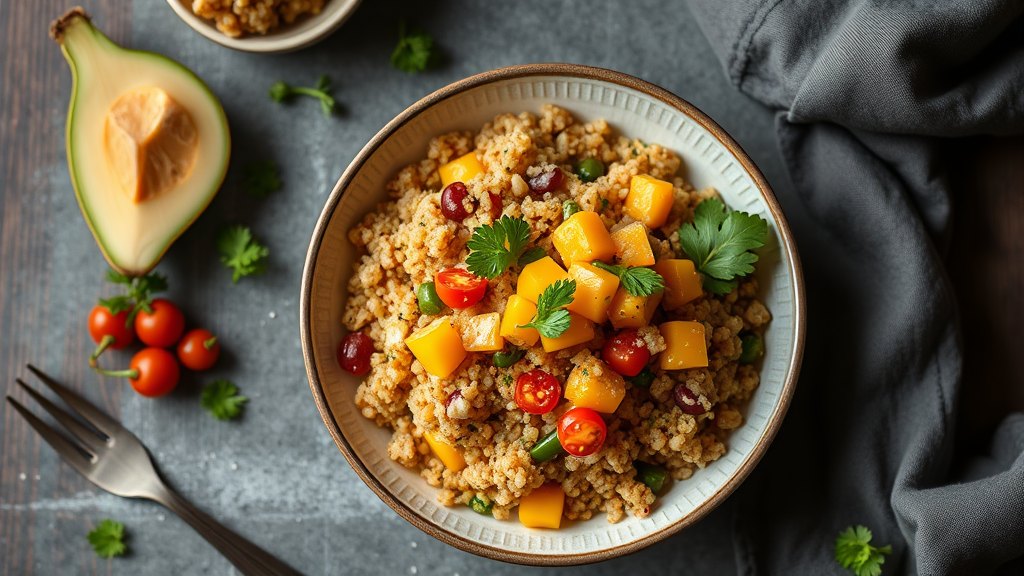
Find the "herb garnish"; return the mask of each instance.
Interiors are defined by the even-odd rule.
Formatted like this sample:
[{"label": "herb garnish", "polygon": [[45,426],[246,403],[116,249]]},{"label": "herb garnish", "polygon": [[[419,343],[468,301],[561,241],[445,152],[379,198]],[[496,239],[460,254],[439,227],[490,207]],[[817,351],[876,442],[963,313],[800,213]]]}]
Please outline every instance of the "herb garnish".
[{"label": "herb garnish", "polygon": [[399,41],[391,56],[391,63],[393,67],[411,74],[425,70],[431,64],[433,41],[432,36],[420,29],[414,27],[409,29],[408,34],[406,32],[405,22],[401,21],[399,25]]},{"label": "herb garnish", "polygon": [[506,215],[497,220],[491,225],[484,225],[476,228],[467,246],[471,251],[466,261],[469,271],[479,276],[492,279],[504,272],[526,246],[529,239],[530,231],[529,225],[522,217],[512,218]]},{"label": "herb garnish", "polygon": [[652,269],[644,267],[627,267],[612,265],[599,261],[595,261],[591,263],[596,267],[616,275],[627,293],[634,296],[649,296],[664,289],[664,279]]},{"label": "herb garnish", "polygon": [[541,259],[547,256],[547,252],[541,247],[538,246],[524,252],[517,260],[517,265],[521,267]]},{"label": "herb garnish", "polygon": [[126,325],[131,326],[135,317],[141,309],[152,314],[151,302],[153,293],[166,290],[168,286],[166,277],[158,273],[152,273],[142,276],[131,277],[109,269],[106,274],[106,280],[112,283],[125,285],[129,294],[116,296],[106,299],[101,299],[97,302],[108,309],[113,315],[125,310],[130,310],[128,315]]},{"label": "herb garnish", "polygon": [[275,162],[271,160],[252,162],[244,167],[245,177],[245,190],[250,196],[260,199],[264,199],[271,193],[275,192],[281,188],[282,183],[277,174],[277,166]]},{"label": "herb garnish", "polygon": [[547,338],[556,338],[560,336],[570,327],[571,321],[568,311],[563,308],[572,302],[576,287],[575,280],[563,279],[555,282],[547,287],[539,297],[537,304],[537,313],[531,322],[525,325],[517,326],[521,328],[530,327],[537,329],[540,334]]},{"label": "herb garnish", "polygon": [[679,231],[680,244],[687,257],[694,262],[697,270],[703,277],[703,288],[717,294],[729,294],[737,285],[736,276],[744,276],[754,271],[753,265],[759,258],[752,250],[762,247],[767,237],[768,226],[766,221],[758,216],[736,211],[729,212],[721,201],[716,198],[706,198],[699,203],[694,212],[694,223],[682,225]]},{"label": "herb garnish", "polygon": [[217,420],[228,420],[237,416],[241,413],[242,405],[248,401],[247,397],[238,395],[238,388],[228,380],[218,379],[207,385],[202,392],[201,403],[202,407],[208,410]]},{"label": "herb garnish", "polygon": [[87,534],[87,538],[98,556],[105,558],[124,555],[127,549],[123,541],[124,537],[124,525],[109,519],[104,519],[96,528]]},{"label": "herb garnish", "polygon": [[303,87],[293,87],[282,81],[277,82],[270,88],[269,93],[270,98],[275,102],[280,103],[293,96],[300,95],[312,97],[319,99],[323,116],[330,116],[334,110],[335,104],[335,99],[328,94],[330,87],[330,80],[328,76],[324,75],[319,78],[315,88]]},{"label": "herb garnish", "polygon": [[868,528],[859,525],[855,527],[847,527],[836,540],[835,555],[836,560],[845,568],[852,569],[857,576],[879,576],[881,572],[881,566],[884,562],[884,555],[891,554],[891,545],[878,548],[870,545],[872,534]]},{"label": "herb garnish", "polygon": [[218,250],[222,255],[220,261],[233,271],[232,281],[237,282],[241,277],[250,275],[263,273],[267,267],[265,259],[269,253],[268,248],[258,243],[253,237],[249,228],[241,225],[235,225],[223,229],[218,235],[216,242]]}]

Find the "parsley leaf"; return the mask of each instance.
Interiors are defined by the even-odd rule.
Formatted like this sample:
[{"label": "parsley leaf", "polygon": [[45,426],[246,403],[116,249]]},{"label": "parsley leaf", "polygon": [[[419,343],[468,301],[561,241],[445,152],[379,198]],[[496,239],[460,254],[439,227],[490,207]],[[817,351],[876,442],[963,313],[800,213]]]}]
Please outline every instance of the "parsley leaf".
[{"label": "parsley leaf", "polygon": [[531,327],[537,329],[540,334],[547,338],[556,338],[560,336],[570,327],[571,321],[568,311],[562,308],[573,301],[576,285],[575,280],[563,279],[555,282],[547,287],[538,298],[536,315],[530,323],[518,327]]},{"label": "parsley leaf", "polygon": [[538,246],[524,252],[517,260],[517,265],[521,267],[541,259],[547,256],[546,250]]},{"label": "parsley leaf", "polygon": [[127,549],[126,545],[123,541],[124,537],[124,525],[109,519],[105,519],[92,531],[87,534],[87,538],[98,556],[105,558],[124,555]]},{"label": "parsley leaf", "polygon": [[294,96],[299,95],[307,96],[317,98],[320,102],[322,113],[326,116],[330,116],[334,109],[336,103],[333,97],[329,95],[330,83],[329,77],[325,75],[320,77],[315,88],[303,87],[293,87],[282,81],[277,82],[269,89],[268,94],[273,101],[279,103]]},{"label": "parsley leaf", "polygon": [[687,257],[695,263],[697,269],[704,277],[704,288],[718,294],[727,294],[735,288],[738,276],[744,276],[754,271],[753,265],[759,258],[752,250],[762,247],[767,237],[768,222],[758,216],[736,211],[728,212],[724,204],[716,198],[707,198],[699,203],[694,211],[694,223],[682,225],[679,231],[680,244]]},{"label": "parsley leaf", "polygon": [[130,311],[128,315],[126,325],[131,326],[139,310],[143,310],[149,313],[153,312],[150,304],[153,298],[153,293],[165,291],[168,287],[166,277],[158,273],[152,273],[142,276],[131,277],[113,270],[108,270],[106,274],[106,280],[112,283],[125,285],[128,293],[124,295],[120,295],[105,299],[99,299],[98,303],[107,308],[113,315],[126,310]]},{"label": "parsley leaf", "polygon": [[632,296],[649,296],[664,289],[664,279],[652,269],[644,267],[628,267],[610,265],[600,261],[593,261],[593,266],[609,272],[618,276],[623,287]]},{"label": "parsley leaf", "polygon": [[259,244],[253,237],[249,228],[241,225],[234,225],[221,230],[216,240],[218,250],[222,254],[221,262],[233,270],[232,281],[237,282],[241,277],[256,274],[262,274],[266,268],[265,260],[269,252],[268,248]]},{"label": "parsley leaf", "polygon": [[884,562],[884,555],[891,554],[891,545],[878,548],[870,545],[872,534],[868,528],[859,525],[855,527],[847,527],[836,540],[835,555],[836,560],[845,568],[852,569],[857,576],[879,576],[881,572],[881,566]]},{"label": "parsley leaf", "polygon": [[247,164],[244,169],[245,175],[245,188],[247,193],[254,198],[264,199],[270,194],[280,189],[282,185],[281,181],[278,177],[276,163],[271,160],[267,160]]},{"label": "parsley leaf", "polygon": [[423,71],[430,65],[432,57],[433,37],[419,28],[410,28],[407,36],[404,20],[399,23],[399,41],[391,56],[391,63],[393,67],[411,74]]},{"label": "parsley leaf", "polygon": [[228,420],[237,416],[241,413],[242,405],[248,401],[247,397],[238,395],[238,388],[228,380],[218,379],[207,385],[202,392],[201,403],[202,407],[210,411],[214,418],[221,420]]},{"label": "parsley leaf", "polygon": [[530,230],[529,224],[521,217],[513,218],[505,215],[491,225],[485,225],[476,228],[467,246],[471,251],[466,261],[469,272],[492,280],[504,272],[526,246],[529,240]]}]

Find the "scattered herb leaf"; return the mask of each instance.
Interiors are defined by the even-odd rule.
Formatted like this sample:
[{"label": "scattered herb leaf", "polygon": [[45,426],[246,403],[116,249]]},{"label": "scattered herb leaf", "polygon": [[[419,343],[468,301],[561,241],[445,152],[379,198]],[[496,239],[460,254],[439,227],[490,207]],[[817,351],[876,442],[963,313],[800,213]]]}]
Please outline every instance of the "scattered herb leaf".
[{"label": "scattered herb leaf", "polygon": [[616,275],[627,293],[634,296],[649,296],[664,289],[664,279],[652,269],[643,267],[627,267],[611,265],[595,260],[592,264],[596,267]]},{"label": "scattered herb leaf", "polygon": [[253,237],[249,228],[241,225],[235,225],[223,229],[218,235],[216,242],[218,250],[222,254],[221,261],[224,265],[232,270],[232,281],[237,282],[241,277],[256,274],[262,274],[266,268],[265,258],[270,254],[268,248],[258,243]]},{"label": "scattered herb leaf", "polygon": [[836,540],[835,555],[836,560],[845,568],[852,569],[857,576],[879,576],[881,572],[881,566],[884,562],[884,556],[891,553],[891,545],[878,548],[870,545],[872,534],[870,530],[862,525],[854,527],[847,527]]},{"label": "scattered herb leaf", "polygon": [[432,36],[424,31],[414,27],[409,29],[407,35],[405,22],[401,21],[399,25],[399,41],[391,56],[391,63],[393,67],[411,74],[423,71],[430,65],[432,56],[433,40]]},{"label": "scattered herb leaf", "polygon": [[114,270],[108,270],[106,274],[106,280],[112,283],[125,285],[128,294],[115,296],[107,299],[101,299],[97,302],[108,309],[113,315],[125,310],[130,311],[128,316],[126,325],[131,326],[137,313],[141,310],[152,312],[150,305],[154,293],[164,291],[169,287],[165,276],[155,272],[142,276],[131,277],[120,273]]},{"label": "scattered herb leaf", "polygon": [[531,327],[537,329],[540,334],[547,338],[556,338],[560,336],[570,327],[571,321],[568,311],[562,308],[572,302],[576,287],[575,280],[563,279],[555,282],[547,287],[538,298],[536,315],[530,323],[517,327]]},{"label": "scattered herb leaf", "polygon": [[87,534],[87,538],[98,556],[105,558],[124,555],[127,549],[124,541],[124,528],[123,524],[109,519],[104,519],[96,528]]},{"label": "scattered herb leaf", "polygon": [[271,160],[265,160],[251,163],[245,166],[244,170],[245,176],[245,188],[247,193],[254,198],[264,199],[270,194],[280,189],[282,185],[277,173],[277,166],[275,162]]},{"label": "scattered herb leaf", "polygon": [[282,81],[275,83],[268,92],[271,99],[275,102],[280,103],[287,99],[297,95],[307,96],[317,98],[320,102],[322,113],[326,116],[330,116],[334,110],[336,102],[333,97],[329,95],[330,87],[330,78],[325,75],[320,77],[315,88],[303,87],[293,87]]},{"label": "scattered herb leaf", "polygon": [[248,401],[247,397],[238,395],[238,388],[228,380],[218,379],[207,385],[203,390],[201,400],[202,407],[208,410],[217,420],[228,420],[237,416],[241,413],[242,405]]},{"label": "scattered herb leaf", "polygon": [[530,231],[529,225],[522,217],[512,218],[506,215],[497,220],[491,225],[484,225],[476,228],[467,246],[471,251],[466,261],[469,272],[492,280],[504,272],[525,247],[529,239]]},{"label": "scattered herb leaf", "polygon": [[716,198],[707,198],[699,203],[694,211],[694,223],[682,225],[679,231],[679,239],[683,250],[703,276],[703,288],[718,294],[728,294],[737,286],[736,276],[744,276],[754,271],[753,265],[759,257],[751,251],[764,245],[768,232],[767,222],[758,216],[736,211],[729,212],[721,201]]},{"label": "scattered herb leaf", "polygon": [[526,251],[518,258],[517,265],[521,267],[541,259],[548,255],[542,247],[535,247]]}]

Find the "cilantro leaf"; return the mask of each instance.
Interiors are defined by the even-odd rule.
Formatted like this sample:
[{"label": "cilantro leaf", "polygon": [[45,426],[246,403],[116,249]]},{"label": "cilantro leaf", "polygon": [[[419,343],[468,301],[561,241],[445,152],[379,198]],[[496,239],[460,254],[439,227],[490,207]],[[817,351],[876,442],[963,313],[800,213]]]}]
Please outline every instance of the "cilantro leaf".
[{"label": "cilantro leaf", "polygon": [[751,251],[763,246],[768,234],[768,222],[758,216],[736,211],[729,212],[721,201],[716,198],[707,198],[699,203],[694,212],[694,223],[681,225],[679,232],[680,244],[687,257],[693,261],[697,269],[704,277],[704,288],[719,294],[729,293],[736,287],[736,276],[744,276],[754,271],[753,265],[759,257]]},{"label": "cilantro leaf", "polygon": [[541,259],[547,256],[547,252],[542,248],[538,246],[526,251],[521,255],[519,257],[516,264],[521,267]]},{"label": "cilantro leaf", "polygon": [[247,397],[238,395],[238,388],[228,380],[219,379],[213,381],[204,388],[201,398],[201,405],[211,413],[217,420],[228,420],[237,416],[241,413],[242,405],[248,401]]},{"label": "cilantro leaf", "polygon": [[547,338],[556,338],[560,336],[570,327],[571,321],[568,311],[563,308],[573,301],[576,285],[575,280],[563,279],[555,282],[547,287],[538,298],[536,315],[530,323],[517,327],[531,327],[537,329],[540,334]]},{"label": "cilantro leaf", "polygon": [[419,28],[410,28],[406,35],[405,21],[401,21],[399,25],[399,41],[391,56],[391,63],[393,67],[411,74],[423,71],[431,64],[433,41],[433,37]]},{"label": "cilantro leaf", "polygon": [[232,281],[237,282],[241,277],[256,274],[262,274],[266,268],[265,258],[270,254],[268,248],[259,244],[253,237],[249,228],[241,225],[234,225],[221,230],[216,240],[217,248],[222,255],[220,261],[233,271]]},{"label": "cilantro leaf", "polygon": [[486,225],[476,228],[467,246],[471,251],[466,261],[469,272],[492,280],[504,272],[525,247],[529,240],[530,230],[529,224],[521,217],[513,218],[505,215],[491,225]]},{"label": "cilantro leaf", "polygon": [[128,294],[115,296],[107,299],[99,299],[98,303],[107,308],[113,315],[126,310],[130,311],[127,317],[126,325],[131,326],[137,313],[141,310],[152,312],[150,305],[154,293],[164,291],[169,287],[165,276],[155,272],[142,276],[131,277],[111,269],[107,271],[105,278],[109,282],[126,286]]},{"label": "cilantro leaf", "polygon": [[105,519],[92,531],[87,534],[87,538],[98,556],[105,558],[124,555],[127,549],[126,545],[123,541],[124,537],[124,525],[109,519]]},{"label": "cilantro leaf", "polygon": [[260,199],[264,199],[270,194],[280,189],[282,185],[281,181],[278,177],[276,163],[271,160],[267,160],[247,164],[244,169],[245,175],[245,190],[250,196]]},{"label": "cilantro leaf", "polygon": [[881,572],[881,566],[884,562],[884,555],[891,554],[891,545],[878,548],[870,545],[873,536],[870,530],[862,525],[855,527],[847,527],[836,540],[835,553],[836,560],[845,568],[852,569],[857,576],[879,576]]},{"label": "cilantro leaf", "polygon": [[320,77],[315,88],[303,87],[294,87],[289,85],[283,81],[279,81],[272,85],[268,92],[270,98],[277,103],[281,103],[290,98],[297,95],[307,96],[317,98],[320,102],[322,113],[326,116],[330,116],[334,109],[336,103],[334,98],[328,93],[330,89],[330,79],[325,75]]},{"label": "cilantro leaf", "polygon": [[623,287],[632,296],[649,296],[664,289],[664,279],[652,269],[644,267],[627,267],[610,265],[600,261],[593,261],[593,266],[609,272],[618,276]]}]

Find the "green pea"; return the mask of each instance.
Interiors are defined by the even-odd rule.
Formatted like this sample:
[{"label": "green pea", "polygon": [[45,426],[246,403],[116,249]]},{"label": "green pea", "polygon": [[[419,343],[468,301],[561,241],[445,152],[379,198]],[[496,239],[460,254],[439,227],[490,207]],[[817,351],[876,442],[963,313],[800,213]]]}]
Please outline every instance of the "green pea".
[{"label": "green pea", "polygon": [[576,169],[576,173],[583,182],[592,182],[594,181],[605,173],[605,167],[602,162],[594,158],[586,158],[580,162]]},{"label": "green pea", "polygon": [[536,462],[540,463],[551,459],[562,453],[562,447],[558,439],[556,431],[552,431],[533,446],[530,451],[530,455]]},{"label": "green pea", "polygon": [[581,211],[581,209],[577,202],[573,200],[568,200],[563,203],[563,220],[568,220],[572,215]]},{"label": "green pea", "polygon": [[663,467],[637,460],[634,464],[637,470],[637,474],[636,478],[650,488],[652,492],[656,494],[661,491],[667,476],[667,472]]},{"label": "green pea", "polygon": [[417,288],[416,293],[420,312],[424,314],[435,315],[441,312],[443,304],[436,291],[435,282],[427,282],[422,284]]},{"label": "green pea", "polygon": [[641,372],[629,379],[632,385],[643,388],[649,388],[655,378],[655,375],[646,365]]},{"label": "green pea", "polygon": [[524,356],[525,350],[519,348],[513,347],[511,351],[507,352],[503,350],[495,353],[492,359],[494,366],[501,368],[508,368],[520,360]]},{"label": "green pea", "polygon": [[756,334],[750,334],[741,338],[742,350],[739,360],[740,364],[753,364],[757,359],[763,355],[763,342],[760,336]]},{"label": "green pea", "polygon": [[493,503],[485,501],[475,496],[468,502],[468,506],[475,512],[482,515],[491,515]]}]

